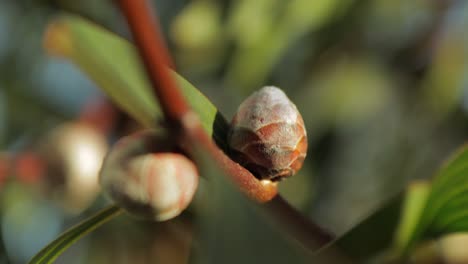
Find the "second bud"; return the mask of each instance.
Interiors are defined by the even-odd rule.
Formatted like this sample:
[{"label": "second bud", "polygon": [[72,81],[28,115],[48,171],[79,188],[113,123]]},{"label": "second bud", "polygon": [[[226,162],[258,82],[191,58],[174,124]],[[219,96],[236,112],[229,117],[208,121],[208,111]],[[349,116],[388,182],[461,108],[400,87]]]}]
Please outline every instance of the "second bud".
[{"label": "second bud", "polygon": [[116,143],[104,161],[100,176],[100,183],[105,193],[115,202],[131,214],[145,218],[149,218],[159,221],[168,220],[180,214],[191,202],[198,186],[198,172],[194,163],[182,153],[178,152],[176,146],[167,135],[148,131],[123,138]]}]

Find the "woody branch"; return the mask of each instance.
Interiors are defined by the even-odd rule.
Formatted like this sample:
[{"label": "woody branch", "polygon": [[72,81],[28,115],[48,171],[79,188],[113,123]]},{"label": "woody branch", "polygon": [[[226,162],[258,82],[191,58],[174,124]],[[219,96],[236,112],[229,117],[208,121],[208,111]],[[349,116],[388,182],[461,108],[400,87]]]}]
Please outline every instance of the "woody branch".
[{"label": "woody branch", "polygon": [[[187,103],[169,72],[168,67],[172,65],[169,54],[162,40],[157,21],[150,11],[150,7],[146,0],[116,0],[119,6],[127,20],[154,91],[158,99],[167,123],[171,132],[187,142],[199,142],[201,145],[220,166],[243,193],[253,200],[265,204],[264,208],[273,219],[288,233],[310,251],[315,251],[332,240],[333,236],[310,221],[292,207],[279,196],[275,185],[264,185],[247,170],[232,160],[222,151],[216,145],[203,129],[196,116]],[[335,256],[345,259],[339,252],[334,252]]]}]

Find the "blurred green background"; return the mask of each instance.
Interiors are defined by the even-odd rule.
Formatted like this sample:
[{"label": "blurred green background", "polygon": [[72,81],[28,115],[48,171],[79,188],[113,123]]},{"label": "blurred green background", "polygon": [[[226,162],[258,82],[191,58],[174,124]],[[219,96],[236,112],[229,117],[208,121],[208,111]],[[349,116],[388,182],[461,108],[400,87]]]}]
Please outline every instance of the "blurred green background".
[{"label": "blurred green background", "polygon": [[[452,0],[314,0],[260,0],[256,1],[200,0],[154,0],[169,48],[174,58],[177,71],[209,97],[222,113],[230,120],[243,98],[264,85],[274,85],[283,89],[303,114],[308,134],[309,150],[305,165],[298,175],[281,183],[280,192],[299,210],[336,234],[342,234],[403,188],[409,180],[430,177],[445,157],[465,141],[468,123],[468,2]],[[99,193],[96,177],[102,158],[109,144],[139,127],[112,105],[91,81],[69,62],[47,56],[43,50],[42,37],[48,21],[62,11],[80,14],[127,38],[129,33],[122,17],[111,1],[82,0],[2,0],[0,7],[0,263],[23,263],[66,228],[108,203]],[[243,201],[239,206],[231,200],[238,194],[225,194],[226,207],[218,210],[224,215],[206,227],[204,235],[198,236],[193,227],[196,217],[189,213],[163,224],[153,224],[122,217],[83,240],[60,257],[57,263],[185,263],[196,258],[190,253],[195,249],[221,243],[212,239],[220,236],[226,239],[224,247],[210,253],[212,262],[235,263],[249,259],[254,263],[284,263],[294,256],[302,262],[301,251],[280,234],[262,226],[262,221]],[[249,237],[261,237],[247,243]],[[229,219],[230,223],[220,224],[223,219]],[[256,262],[250,257],[257,254]]]}]

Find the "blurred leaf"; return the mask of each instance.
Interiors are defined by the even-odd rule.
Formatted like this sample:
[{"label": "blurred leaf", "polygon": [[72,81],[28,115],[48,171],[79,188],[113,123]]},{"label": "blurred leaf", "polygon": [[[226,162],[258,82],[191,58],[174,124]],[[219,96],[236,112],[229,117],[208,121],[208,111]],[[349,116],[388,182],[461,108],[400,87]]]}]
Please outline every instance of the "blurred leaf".
[{"label": "blurred leaf", "polygon": [[[137,120],[146,126],[156,126],[157,117],[161,117],[161,112],[154,99],[136,52],[135,48],[126,41],[116,35],[78,17],[65,15],[50,25],[45,36],[45,45],[49,52],[66,57],[77,64],[87,74],[121,107]],[[205,130],[214,137],[218,144],[224,144],[227,127],[227,123],[210,101],[187,81],[175,73],[173,73],[184,95],[189,102],[192,108],[199,116]],[[50,263],[64,250],[80,238],[111,219],[122,211],[117,207],[113,206],[85,221],[68,231],[41,251],[30,263]]]},{"label": "blurred leaf", "polygon": [[314,30],[322,26],[331,20],[335,16],[337,11],[341,11],[346,9],[351,4],[352,0],[339,1],[335,0],[317,0],[313,1],[307,0],[294,0],[289,3],[286,10],[286,17],[285,22],[287,27],[293,30],[292,35],[297,34],[302,34],[308,30]]},{"label": "blurred leaf", "polygon": [[438,237],[450,233],[468,231],[468,145],[465,145],[441,168],[434,178],[428,199],[420,221],[413,232],[413,235],[408,239],[407,248],[411,249],[417,241],[430,237]]},{"label": "blurred leaf", "polygon": [[[239,1],[231,18],[228,29],[237,41],[238,47],[229,66],[226,76],[226,82],[232,86],[244,90],[246,94],[262,85],[288,47],[306,34],[317,30],[333,19],[343,14],[353,1],[319,0],[314,1],[304,0],[297,0],[284,3],[278,3],[274,1]],[[284,10],[283,14],[277,10]]]},{"label": "blurred leaf", "polygon": [[260,41],[255,43],[247,47],[239,47],[235,52],[232,59],[229,63],[228,70],[226,74],[226,81],[229,87],[234,87],[246,95],[257,89],[262,85],[277,62],[291,41],[284,35],[284,32],[273,32],[266,36]]},{"label": "blurred leaf", "polygon": [[408,253],[420,242],[426,239],[440,236],[455,232],[468,232],[468,144],[459,150],[452,158],[448,160],[435,176],[431,184],[427,182],[419,182],[410,186],[403,200],[403,195],[399,195],[336,241],[334,243],[351,256],[360,259],[376,255],[389,247],[393,238],[395,238],[395,254],[404,255]]},{"label": "blurred leaf", "polygon": [[85,20],[75,16],[66,15],[53,22],[48,26],[44,41],[45,47],[48,52],[55,55],[59,55],[70,59],[95,81],[97,85],[107,93],[120,107],[145,126],[152,126],[161,112],[155,101],[148,84],[148,80],[144,77],[142,68],[136,53],[127,42]]},{"label": "blurred leaf", "polygon": [[468,6],[465,2],[453,9],[449,6],[443,7],[436,11],[435,15],[440,17],[440,21],[434,32],[434,36],[426,40],[428,47],[425,55],[429,61],[428,70],[421,84],[422,101],[435,116],[442,119],[449,117],[459,107],[461,102],[466,103],[467,84],[466,73],[468,69],[468,39],[465,33],[468,25]]},{"label": "blurred leaf", "polygon": [[426,30],[434,12],[434,6],[426,1],[415,1],[395,0],[393,1],[381,0],[368,1],[366,15],[367,13],[366,22],[363,26],[366,32],[370,37],[368,39],[381,50],[396,49],[406,47]]},{"label": "blurred leaf", "polygon": [[422,213],[425,207],[430,189],[430,184],[426,181],[417,181],[410,184],[408,188],[404,203],[402,209],[402,213],[400,223],[395,236],[395,249],[398,252],[402,252],[405,248],[413,233],[420,221]]},{"label": "blurred leaf", "polygon": [[[144,71],[134,46],[122,38],[94,24],[76,16],[64,15],[49,25],[45,38],[45,47],[51,53],[66,57],[76,64],[98,84],[114,101],[120,107],[142,124],[148,127],[155,126],[158,119],[162,114],[153,96],[150,85]],[[181,90],[193,109],[199,116],[203,126],[208,134],[212,135],[219,144],[224,142],[227,129],[227,122],[219,113],[214,105],[201,93],[187,81],[173,71],[174,77],[178,83]]]},{"label": "blurred leaf", "polygon": [[264,37],[268,35],[275,23],[275,15],[278,11],[279,4],[278,0],[259,0],[255,1],[243,0],[239,0],[234,2],[229,14],[229,16],[226,27],[227,34],[235,41],[235,43],[241,47],[248,47],[254,45],[262,41]]},{"label": "blurred leaf", "polygon": [[463,36],[452,34],[444,37],[439,45],[433,62],[430,67],[427,77],[423,82],[423,98],[428,106],[437,114],[444,116],[454,110],[461,101],[463,94],[463,89],[466,72],[466,65],[467,61],[466,56],[467,53],[466,44],[463,40]]},{"label": "blurred leaf", "polygon": [[[385,250],[391,245],[396,227],[397,227],[403,200],[403,195],[401,194],[391,199],[374,212],[368,216],[364,217],[362,222],[361,222],[331,244],[339,248],[347,255],[356,260],[363,260]],[[322,254],[328,250],[326,247],[320,254]]]},{"label": "blurred leaf", "polygon": [[212,47],[215,42],[219,41],[222,33],[220,23],[221,25],[221,9],[219,3],[212,1],[193,1],[184,8],[177,16],[171,26],[171,36],[175,44],[180,48],[191,51],[198,50],[208,47]]},{"label": "blurred leaf", "polygon": [[78,240],[95,229],[119,215],[122,211],[118,206],[112,205],[77,225],[71,228],[60,236],[37,254],[37,255],[33,257],[29,263],[31,264],[42,263],[51,263],[66,249],[72,245]]},{"label": "blurred leaf", "polygon": [[304,111],[303,116],[306,121],[306,127],[313,128],[314,131],[331,126],[346,127],[351,125],[355,125],[374,116],[385,109],[391,104],[394,97],[391,79],[387,72],[377,63],[370,58],[362,57],[350,59],[349,57],[340,57],[321,67],[308,82],[308,89],[303,89],[297,99],[296,103],[299,109],[308,109],[308,105],[314,105],[313,111]]},{"label": "blurred leaf", "polygon": [[175,47],[173,55],[177,62],[178,67],[182,72],[186,69],[193,74],[203,74],[214,73],[222,64],[224,57],[223,55],[227,48],[225,40],[225,32],[222,28],[222,7],[220,3],[216,1],[193,1],[186,6],[173,20],[170,27],[170,35]]}]

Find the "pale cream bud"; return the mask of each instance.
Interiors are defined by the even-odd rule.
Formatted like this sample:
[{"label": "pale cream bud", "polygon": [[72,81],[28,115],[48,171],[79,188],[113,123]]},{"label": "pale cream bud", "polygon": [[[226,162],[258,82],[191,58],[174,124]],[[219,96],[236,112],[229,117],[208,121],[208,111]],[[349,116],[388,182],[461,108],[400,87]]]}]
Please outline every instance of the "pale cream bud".
[{"label": "pale cream bud", "polygon": [[[114,201],[127,211],[137,216],[154,219],[158,221],[168,220],[180,214],[190,203],[197,189],[199,177],[195,164],[183,154],[169,151],[172,147],[168,138],[156,135],[140,134],[138,135],[124,138],[117,143],[106,158],[100,176],[100,182],[105,193]],[[156,153],[149,153],[148,143]]]}]

